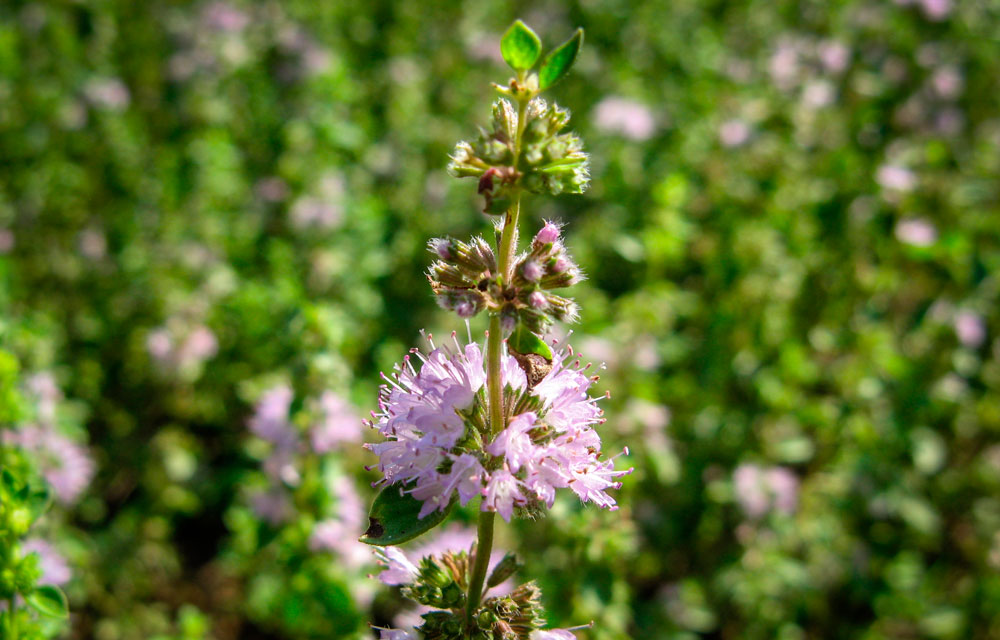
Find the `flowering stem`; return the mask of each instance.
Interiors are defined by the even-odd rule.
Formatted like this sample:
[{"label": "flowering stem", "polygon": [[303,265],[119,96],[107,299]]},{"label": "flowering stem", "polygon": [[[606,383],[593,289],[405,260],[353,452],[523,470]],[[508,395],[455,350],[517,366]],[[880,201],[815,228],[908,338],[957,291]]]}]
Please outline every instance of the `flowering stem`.
[{"label": "flowering stem", "polygon": [[472,573],[470,577],[466,611],[466,625],[467,631],[471,632],[473,615],[479,606],[491,554],[493,540],[495,513],[491,511],[480,511],[478,523],[478,538]]},{"label": "flowering stem", "polygon": [[[494,313],[490,319],[487,350],[487,379],[490,412],[489,441],[504,429],[502,376],[501,367],[503,333],[499,313]],[[466,629],[471,633],[473,616],[480,603],[492,549],[495,515],[493,511],[480,511],[478,525],[478,539],[472,572],[470,576],[466,608]],[[517,228],[520,211],[521,192],[518,188],[514,204],[506,213],[498,251],[498,262],[499,276],[504,284],[510,280],[510,267],[517,242]],[[519,100],[517,130],[515,140],[514,166],[519,165],[524,127],[525,112],[529,100]],[[523,82],[523,74],[519,74],[519,79]]]}]

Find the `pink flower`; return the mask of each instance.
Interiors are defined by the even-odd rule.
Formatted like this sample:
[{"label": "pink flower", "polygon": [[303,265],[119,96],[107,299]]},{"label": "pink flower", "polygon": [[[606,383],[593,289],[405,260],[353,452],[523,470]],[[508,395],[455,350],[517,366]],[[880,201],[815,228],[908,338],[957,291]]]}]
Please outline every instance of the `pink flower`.
[{"label": "pink flower", "polygon": [[121,111],[128,107],[130,100],[130,93],[127,87],[119,78],[94,78],[88,81],[84,88],[84,93],[92,105],[112,111]]},{"label": "pink flower", "polygon": [[312,427],[310,434],[313,450],[318,453],[324,453],[334,450],[340,442],[358,442],[361,438],[362,419],[355,413],[354,409],[348,402],[338,395],[326,390],[319,399],[319,405],[322,415],[321,421]]},{"label": "pink flower", "polygon": [[917,247],[927,247],[933,245],[937,239],[937,231],[933,224],[922,218],[911,218],[901,220],[896,224],[895,233],[897,239],[906,244]]},{"label": "pink flower", "polygon": [[289,520],[294,514],[292,505],[286,492],[278,486],[266,491],[255,493],[251,498],[251,507],[256,515],[274,526],[279,525]]},{"label": "pink flower", "polygon": [[379,640],[419,640],[419,635],[415,632],[417,631],[409,630],[374,627],[373,628],[379,631]]},{"label": "pink flower", "polygon": [[378,547],[375,553],[380,564],[386,567],[378,576],[379,580],[388,585],[393,586],[409,584],[414,581],[419,572],[418,567],[410,561],[404,552],[396,546]]},{"label": "pink flower", "polygon": [[842,43],[834,41],[829,41],[821,44],[818,48],[818,55],[821,62],[826,70],[832,73],[840,73],[846,69],[850,55],[850,49]]},{"label": "pink flower", "polygon": [[954,323],[954,328],[956,335],[961,343],[966,346],[972,348],[977,348],[985,341],[986,335],[986,327],[982,316],[974,312],[966,310],[961,310],[955,314]]},{"label": "pink flower", "polygon": [[530,640],[575,640],[576,636],[571,631],[563,629],[548,629],[544,630],[535,630],[531,632]]},{"label": "pink flower", "polygon": [[225,2],[213,2],[204,8],[203,15],[203,19],[205,23],[210,29],[227,32],[237,32],[241,31],[249,24],[250,20],[249,16],[240,10]]},{"label": "pink flower", "polygon": [[594,113],[594,119],[597,127],[605,132],[617,133],[631,140],[642,141],[651,137],[655,131],[656,127],[654,116],[647,106],[635,101],[618,97],[609,97],[602,100],[596,107]]},{"label": "pink flower", "polygon": [[293,397],[293,392],[290,387],[282,385],[270,389],[263,394],[256,404],[255,412],[248,422],[248,427],[253,434],[274,444],[281,445],[297,438],[294,428],[289,421],[289,411]]},{"label": "pink flower", "polygon": [[921,0],[921,5],[926,16],[933,21],[940,21],[945,19],[951,12],[953,8],[951,0]]},{"label": "pink flower", "polygon": [[961,93],[963,86],[963,79],[961,75],[954,67],[944,66],[935,71],[931,79],[931,83],[936,93],[941,97],[945,99],[951,99],[955,98]]},{"label": "pink flower", "polygon": [[538,282],[544,273],[542,268],[535,260],[526,260],[522,266],[522,276],[529,282]]},{"label": "pink flower", "polygon": [[520,490],[520,481],[507,470],[501,469],[492,473],[483,494],[483,509],[500,513],[504,520],[509,522],[515,506],[523,506],[528,502]]},{"label": "pink flower", "polygon": [[741,120],[734,119],[724,122],[719,129],[719,138],[724,147],[737,147],[743,144],[749,139],[750,133],[750,128]]},{"label": "pink flower", "polygon": [[733,484],[737,500],[750,518],[758,518],[773,510],[785,514],[793,514],[797,506],[799,480],[789,469],[782,467],[762,468],[755,464],[742,464],[733,471]]},{"label": "pink flower", "polygon": [[335,516],[317,522],[310,535],[309,546],[314,551],[327,551],[337,553],[342,561],[349,566],[356,568],[362,566],[370,557],[370,547],[357,540],[358,532],[363,529],[365,509],[350,477],[340,477],[335,480],[333,488],[337,501]]},{"label": "pink flower", "polygon": [[560,241],[560,226],[550,221],[546,221],[541,230],[537,233],[532,242],[532,249],[540,249],[548,244],[554,244]]},{"label": "pink flower", "polygon": [[614,509],[615,503],[606,490],[621,487],[618,479],[632,470],[615,471],[613,459],[601,459],[601,441],[593,426],[603,421],[602,412],[588,392],[593,381],[569,348],[554,353],[551,371],[530,390],[524,373],[513,356],[504,356],[500,371],[512,406],[528,405],[537,408],[512,416],[505,429],[480,447],[479,440],[487,437],[488,411],[482,353],[478,344],[461,345],[456,341],[453,349],[436,348],[425,357],[418,372],[407,358],[382,390],[381,410],[372,424],[389,440],[367,446],[379,456],[378,468],[384,473],[383,483],[405,485],[405,490],[424,503],[419,517],[448,507],[456,493],[463,506],[479,493],[483,496],[482,509],[498,512],[508,521],[517,507],[527,506],[532,499],[552,507],[556,489],[570,488],[581,500]]},{"label": "pink flower", "polygon": [[28,538],[23,544],[22,549],[25,554],[34,553],[38,554],[41,573],[38,583],[42,585],[49,585],[60,586],[68,583],[72,576],[72,572],[65,558],[48,542],[39,538]]},{"label": "pink flower", "polygon": [[876,181],[885,189],[902,192],[911,192],[916,185],[916,177],[914,173],[906,168],[894,165],[883,165],[877,170],[876,177]]},{"label": "pink flower", "polygon": [[14,233],[8,229],[0,229],[0,256],[9,253],[14,247],[16,243]]},{"label": "pink flower", "polygon": [[88,486],[96,470],[95,465],[86,449],[67,437],[56,432],[50,427],[37,426],[33,425],[3,432],[3,442],[20,447],[35,461],[43,477],[53,490],[56,500],[64,504],[72,504]]}]

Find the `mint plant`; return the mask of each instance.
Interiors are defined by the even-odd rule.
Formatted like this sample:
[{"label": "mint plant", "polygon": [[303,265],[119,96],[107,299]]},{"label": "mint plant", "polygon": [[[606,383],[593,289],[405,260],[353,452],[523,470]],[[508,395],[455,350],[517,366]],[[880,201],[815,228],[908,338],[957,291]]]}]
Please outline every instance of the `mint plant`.
[{"label": "mint plant", "polygon": [[[431,239],[429,248],[436,258],[428,270],[429,284],[440,305],[465,320],[484,312],[490,317],[486,345],[461,342],[456,335],[440,346],[429,336],[430,353],[414,350],[385,379],[371,423],[387,440],[368,446],[377,455],[382,489],[370,510],[370,526],[360,540],[376,547],[383,566],[382,582],[403,586],[403,595],[429,609],[418,629],[380,629],[383,638],[485,639],[572,638],[571,630],[546,630],[539,586],[530,581],[505,594],[485,595],[515,573],[518,561],[511,555],[489,568],[496,513],[508,522],[514,517],[537,518],[553,505],[557,489],[569,489],[583,501],[614,510],[617,504],[608,491],[620,487],[620,478],[632,470],[616,470],[613,458],[604,458],[595,426],[603,422],[602,411],[588,392],[596,379],[568,345],[558,348],[544,338],[554,321],[573,321],[579,315],[576,302],[555,292],[579,282],[583,276],[564,245],[559,224],[546,221],[523,252],[518,245],[522,199],[525,193],[582,193],[589,184],[588,159],[579,136],[567,131],[569,112],[539,96],[569,72],[583,43],[582,29],[542,58],[540,38],[521,21],[514,22],[501,41],[502,56],[516,74],[506,85],[493,85],[502,96],[493,105],[491,129],[482,129],[476,140],[457,144],[449,168],[453,176],[476,178],[486,214],[494,217],[492,243],[482,236],[465,241],[449,237]],[[414,562],[394,546],[422,534],[444,521],[456,503],[465,505],[479,499],[478,541],[472,548],[430,556]]]},{"label": "mint plant", "polygon": [[39,539],[29,540],[28,536],[33,526],[51,506],[52,499],[48,484],[32,466],[20,447],[8,445],[20,433],[11,429],[22,417],[24,402],[16,387],[18,369],[16,360],[8,352],[0,351],[0,640],[32,640],[53,637],[62,630],[63,622],[68,616],[68,604],[65,596],[59,588],[45,579],[42,563],[44,548],[39,548]]}]

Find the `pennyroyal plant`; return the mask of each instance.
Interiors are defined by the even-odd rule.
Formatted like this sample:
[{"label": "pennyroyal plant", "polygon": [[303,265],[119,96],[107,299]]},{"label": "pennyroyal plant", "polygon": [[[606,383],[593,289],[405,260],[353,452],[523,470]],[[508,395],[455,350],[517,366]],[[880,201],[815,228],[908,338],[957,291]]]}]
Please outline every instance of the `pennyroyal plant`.
[{"label": "pennyroyal plant", "polygon": [[[613,458],[604,457],[595,426],[603,422],[602,411],[589,391],[596,379],[568,345],[552,351],[556,341],[542,339],[554,321],[574,321],[578,315],[577,303],[555,292],[579,282],[583,276],[564,246],[560,225],[546,221],[523,252],[518,249],[518,229],[523,193],[581,193],[588,185],[588,160],[579,137],[565,130],[570,113],[539,96],[568,73],[584,40],[582,29],[542,59],[540,39],[523,22],[517,20],[502,38],[501,53],[516,75],[505,85],[493,85],[502,96],[493,106],[491,130],[483,129],[474,141],[457,143],[449,169],[453,176],[477,178],[485,213],[494,217],[492,244],[483,236],[464,241],[448,237],[431,239],[429,249],[437,257],[426,274],[439,304],[465,320],[485,311],[490,318],[485,349],[470,339],[465,345],[456,336],[439,346],[428,335],[429,353],[413,350],[386,380],[370,424],[387,439],[368,447],[377,455],[382,489],[370,510],[370,526],[361,541],[380,547],[378,555],[392,584],[402,585],[405,597],[437,609],[423,615],[423,623],[415,630],[381,629],[382,638],[499,639],[573,638],[571,630],[546,630],[540,590],[532,581],[484,600],[484,593],[507,580],[518,566],[511,554],[489,569],[496,513],[509,522],[514,516],[535,518],[552,506],[558,489],[568,489],[583,501],[615,510],[615,499],[607,492],[620,486],[620,478],[632,470],[615,470]],[[479,498],[478,541],[472,548],[428,556],[414,563],[395,547],[443,522],[456,502],[463,506]]]}]

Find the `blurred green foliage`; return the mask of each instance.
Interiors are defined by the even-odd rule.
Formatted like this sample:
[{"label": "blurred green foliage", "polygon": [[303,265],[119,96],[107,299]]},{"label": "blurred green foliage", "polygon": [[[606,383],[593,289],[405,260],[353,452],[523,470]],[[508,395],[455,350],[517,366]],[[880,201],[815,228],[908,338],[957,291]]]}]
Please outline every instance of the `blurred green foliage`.
[{"label": "blurred green foliage", "polygon": [[[300,399],[332,388],[366,410],[374,404],[377,373],[402,357],[424,326],[445,334],[458,327],[435,307],[424,278],[426,238],[447,233],[461,237],[486,228],[471,184],[446,178],[447,152],[488,120],[491,80],[505,80],[498,37],[520,16],[552,47],[582,25],[588,40],[572,73],[552,90],[593,157],[592,188],[582,197],[526,200],[525,234],[549,217],[567,221],[568,244],[590,279],[572,292],[584,308],[573,344],[592,360],[607,361],[604,439],[609,453],[628,443],[636,471],[620,494],[621,512],[603,513],[560,501],[547,519],[500,528],[502,546],[525,555],[527,576],[540,580],[555,626],[596,622],[588,638],[991,638],[1000,636],[1000,316],[1000,95],[995,91],[1000,10],[990,3],[925,0],[818,2],[602,1],[513,3],[6,1],[0,12],[0,338],[26,372],[51,371],[85,423],[99,472],[84,499],[59,519],[76,577],[68,587],[74,638],[338,637],[392,617],[399,598],[381,591],[370,608],[355,597],[334,556],[312,554],[295,526],[260,538],[243,490],[258,479],[258,457],[244,427],[253,403],[274,380],[290,381]],[[366,457],[359,450],[340,454],[363,487]],[[4,423],[16,417],[4,377]],[[785,478],[767,489],[737,479]]]}]

